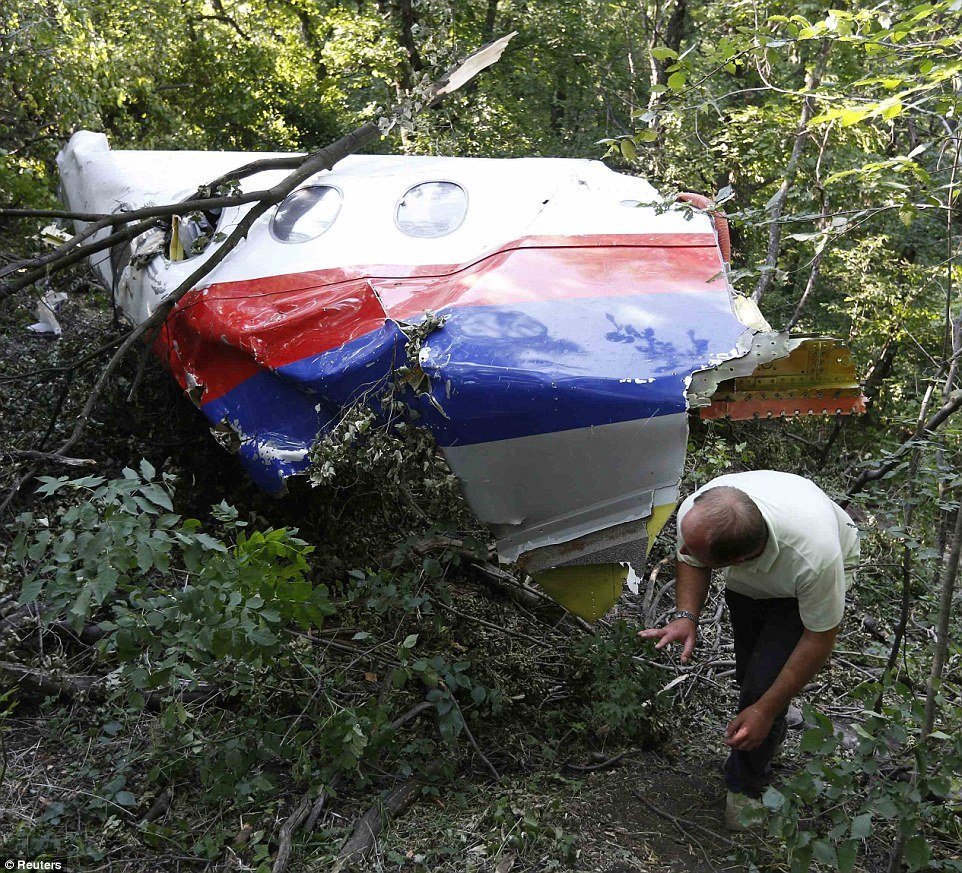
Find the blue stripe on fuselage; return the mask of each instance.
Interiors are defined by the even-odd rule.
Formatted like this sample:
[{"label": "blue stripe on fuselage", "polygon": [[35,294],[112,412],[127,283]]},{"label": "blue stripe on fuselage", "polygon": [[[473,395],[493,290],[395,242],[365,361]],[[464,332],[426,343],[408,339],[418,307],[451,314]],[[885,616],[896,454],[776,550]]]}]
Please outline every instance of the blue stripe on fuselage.
[{"label": "blue stripe on fuselage", "polygon": [[[491,306],[453,307],[441,312],[448,320],[424,342],[421,363],[430,380],[436,406],[423,397],[409,399],[442,446],[465,445],[648,418],[686,411],[685,382],[692,372],[710,366],[712,358],[730,351],[746,328],[733,316],[726,292],[664,293],[624,297],[573,299]],[[363,396],[378,397],[393,368],[404,363],[405,336],[390,320],[384,327],[340,347],[255,376],[203,407],[211,422],[230,421],[244,434],[240,454],[255,481],[269,492],[281,489],[283,478],[308,467],[308,459],[274,458],[278,451],[307,450],[318,434],[337,420],[340,411]]]},{"label": "blue stripe on fuselage", "polygon": [[730,351],[746,328],[733,315],[727,293],[661,293],[641,296],[580,299],[450,309],[447,323],[426,341],[421,364],[432,381],[432,395],[445,414],[422,400],[419,407],[441,446],[464,445],[647,418],[686,411],[685,380],[695,371],[711,365],[711,358]]}]

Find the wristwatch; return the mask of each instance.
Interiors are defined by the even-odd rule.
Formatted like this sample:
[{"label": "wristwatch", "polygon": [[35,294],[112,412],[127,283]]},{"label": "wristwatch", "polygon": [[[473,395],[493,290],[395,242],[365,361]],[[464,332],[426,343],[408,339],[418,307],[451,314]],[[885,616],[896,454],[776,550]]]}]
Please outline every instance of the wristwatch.
[{"label": "wristwatch", "polygon": [[691,612],[686,610],[676,610],[672,615],[672,621],[682,618],[690,619],[697,627],[698,623],[698,616]]}]

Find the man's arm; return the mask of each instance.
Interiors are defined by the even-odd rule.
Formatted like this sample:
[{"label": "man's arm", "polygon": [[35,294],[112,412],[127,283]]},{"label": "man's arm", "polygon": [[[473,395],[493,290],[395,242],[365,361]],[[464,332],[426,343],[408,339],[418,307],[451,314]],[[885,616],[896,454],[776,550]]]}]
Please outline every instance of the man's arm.
[{"label": "man's arm", "polygon": [[758,746],[770,732],[773,721],[814,676],[827,660],[834,646],[839,626],[827,631],[817,632],[805,629],[801,638],[773,684],[757,702],[743,710],[731,721],[726,730],[726,743],[733,749],[750,750]]},{"label": "man's arm", "polygon": [[[676,566],[676,609],[699,615],[707,597],[711,573],[710,569],[692,566],[679,560]],[[684,618],[679,618],[660,628],[641,630],[638,635],[645,639],[659,639],[654,648],[660,650],[673,641],[683,643],[681,662],[686,664],[694,649],[697,637],[697,622]]]}]

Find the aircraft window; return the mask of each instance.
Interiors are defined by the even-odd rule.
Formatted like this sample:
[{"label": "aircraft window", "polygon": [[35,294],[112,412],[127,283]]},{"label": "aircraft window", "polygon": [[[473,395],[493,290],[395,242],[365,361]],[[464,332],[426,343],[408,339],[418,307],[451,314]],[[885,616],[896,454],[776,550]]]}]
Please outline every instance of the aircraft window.
[{"label": "aircraft window", "polygon": [[408,190],[398,205],[395,219],[397,227],[404,233],[412,237],[433,238],[444,236],[456,230],[463,222],[467,209],[467,194],[461,186],[453,182],[436,181],[418,184]]},{"label": "aircraft window", "polygon": [[292,192],[278,207],[270,223],[271,234],[277,240],[284,243],[299,243],[311,240],[319,236],[331,227],[338,215],[343,198],[339,190],[329,186],[309,186]]}]

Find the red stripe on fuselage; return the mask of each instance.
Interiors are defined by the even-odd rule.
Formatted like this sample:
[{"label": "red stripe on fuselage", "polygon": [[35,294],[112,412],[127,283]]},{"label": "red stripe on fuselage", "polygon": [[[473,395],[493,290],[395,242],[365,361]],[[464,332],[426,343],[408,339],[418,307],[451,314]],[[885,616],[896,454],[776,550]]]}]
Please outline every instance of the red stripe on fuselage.
[{"label": "red stripe on fuselage", "polygon": [[353,266],[216,284],[186,295],[171,314],[157,342],[157,352],[186,388],[188,372],[205,386],[204,402],[217,398],[259,371],[276,368],[336,348],[382,326],[386,318],[404,319],[447,307],[518,304],[523,302],[642,295],[656,293],[727,294],[727,282],[716,241],[711,234],[634,235],[523,238],[468,265]]}]

